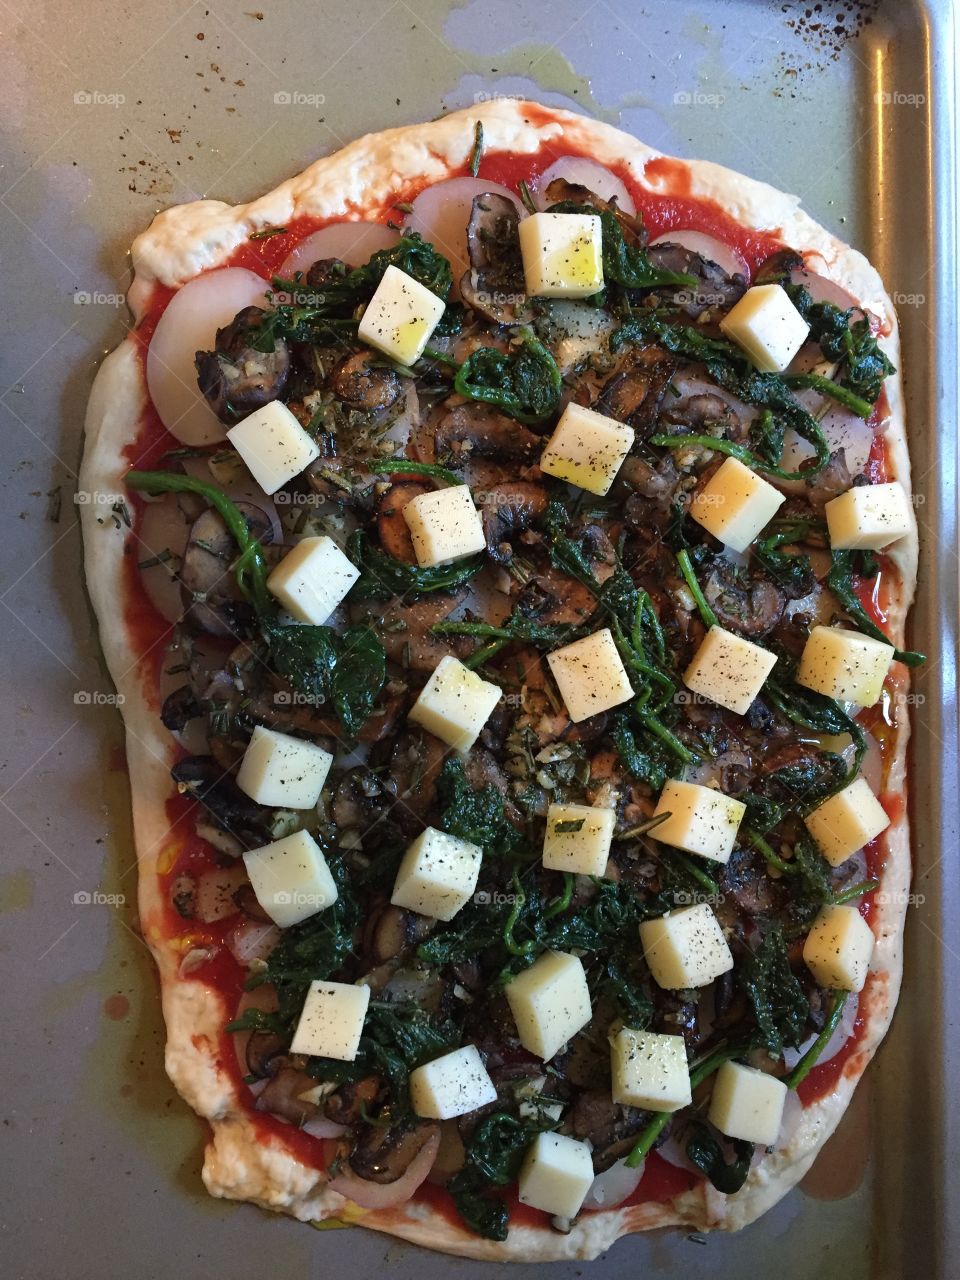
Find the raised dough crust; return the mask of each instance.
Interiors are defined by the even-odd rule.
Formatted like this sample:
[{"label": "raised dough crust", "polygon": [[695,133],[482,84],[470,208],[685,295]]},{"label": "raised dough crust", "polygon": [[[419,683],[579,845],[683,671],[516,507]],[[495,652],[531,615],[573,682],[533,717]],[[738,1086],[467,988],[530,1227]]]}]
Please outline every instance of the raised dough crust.
[{"label": "raised dough crust", "polygon": [[[902,815],[887,833],[889,854],[872,922],[877,937],[872,978],[860,1010],[866,1028],[834,1091],[807,1109],[786,1146],[760,1161],[737,1196],[723,1197],[704,1184],[670,1202],[586,1215],[564,1236],[549,1228],[516,1227],[504,1244],[483,1240],[417,1204],[386,1212],[363,1212],[326,1187],[323,1178],[283,1148],[257,1139],[219,1058],[218,1033],[225,1013],[215,991],[177,977],[181,954],[162,939],[157,871],[169,838],[165,802],[171,791],[172,743],[145,694],[144,680],[116,605],[122,597],[125,531],[98,519],[97,504],[81,506],[87,579],[107,663],[123,703],[139,872],[139,904],[143,930],[160,970],[167,1030],[166,1070],[182,1095],[213,1126],[202,1177],[213,1195],[247,1200],[309,1220],[333,1217],[377,1229],[426,1246],[476,1258],[522,1261],[597,1257],[624,1233],[671,1225],[731,1230],[752,1222],[800,1180],[835,1127],[892,1017],[900,985],[903,923],[910,868],[908,826]],[[482,120],[487,148],[533,154],[543,145],[590,154],[601,163],[627,164],[639,184],[662,194],[665,180],[645,178],[645,165],[660,153],[614,128],[561,110],[500,99],[424,124],[363,137],[254,202],[237,206],[205,200],[160,213],[132,247],[135,275],[128,301],[138,322],[147,308],[152,282],[175,286],[224,261],[253,231],[306,215],[358,218],[385,213],[406,188],[442,179],[463,166],[474,145],[475,122]],[[686,161],[687,195],[712,198],[742,225],[776,234],[881,319],[884,348],[899,366],[898,321],[878,274],[862,255],[837,239],[800,209],[797,198],[708,161]],[[132,336],[103,362],[88,407],[80,489],[101,493],[123,493],[124,449],[135,440],[146,391]],[[917,539],[915,531],[895,549],[899,579],[890,586],[889,631],[900,646],[916,579]],[[899,373],[886,381],[889,410],[884,426],[891,475],[910,489],[910,474]],[[908,728],[903,707],[886,790],[903,793]]]}]

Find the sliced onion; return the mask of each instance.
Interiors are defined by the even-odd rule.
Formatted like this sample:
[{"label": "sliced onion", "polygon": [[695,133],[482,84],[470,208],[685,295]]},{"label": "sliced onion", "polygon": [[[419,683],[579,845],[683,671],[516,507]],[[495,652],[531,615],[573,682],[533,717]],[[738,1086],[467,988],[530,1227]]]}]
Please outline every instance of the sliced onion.
[{"label": "sliced onion", "polygon": [[[827,1063],[840,1051],[854,1033],[859,1003],[859,996],[849,996],[838,1024],[818,1061],[818,1066]],[[813,1033],[796,1049],[788,1048],[784,1050],[784,1062],[788,1070],[792,1070],[795,1065],[811,1047],[817,1038]]]},{"label": "sliced onion", "polygon": [[474,177],[461,177],[443,181],[425,189],[412,203],[412,211],[406,218],[405,229],[417,232],[450,261],[453,275],[454,293],[459,295],[459,281],[469,266],[467,243],[467,226],[471,213],[473,200],[477,195],[493,192],[513,200],[522,218],[525,211],[517,195],[504,186]]},{"label": "sliced onion", "polygon": [[[832,453],[842,447],[845,451],[846,462],[852,476],[862,473],[868,461],[874,438],[873,428],[864,420],[840,405],[827,411],[819,421]],[[788,428],[784,437],[784,447],[780,465],[790,470],[796,470],[801,462],[813,456],[815,451],[812,445],[797,435],[793,428]]]},{"label": "sliced onion", "polygon": [[280,930],[275,924],[245,919],[238,922],[229,933],[226,940],[227,946],[234,958],[244,967],[248,967],[255,961],[265,959],[276,944],[280,935]]},{"label": "sliced onion", "polygon": [[307,1121],[301,1127],[303,1132],[320,1139],[336,1139],[343,1135],[347,1130],[346,1126],[334,1122],[325,1116],[321,1115]]},{"label": "sliced onion", "polygon": [[596,161],[584,157],[571,155],[561,157],[548,167],[535,182],[534,201],[540,209],[546,209],[550,203],[546,196],[546,189],[553,180],[561,179],[569,183],[585,187],[604,201],[616,200],[619,209],[631,215],[636,214],[636,205],[624,183],[616,175]]},{"label": "sliced onion", "polygon": [[790,273],[791,283],[803,285],[810,295],[813,302],[824,302],[831,303],[844,309],[859,309],[859,303],[850,293],[828,278],[799,267]]},{"label": "sliced onion", "polygon": [[391,1183],[379,1184],[360,1178],[346,1166],[330,1181],[330,1188],[361,1207],[369,1209],[382,1209],[391,1208],[407,1202],[429,1174],[438,1152],[440,1141],[440,1130],[429,1137],[400,1178]]},{"label": "sliced onion", "polygon": [[628,1167],[624,1158],[606,1170],[596,1175],[588,1191],[582,1206],[584,1210],[612,1209],[625,1201],[637,1188],[643,1176],[645,1161],[635,1168]]},{"label": "sliced onion", "polygon": [[203,923],[211,923],[236,914],[238,910],[232,896],[240,887],[248,882],[245,865],[239,859],[237,864],[229,867],[217,867],[204,872],[197,878],[196,907],[196,918]]},{"label": "sliced onion", "polygon": [[347,221],[329,225],[309,235],[291,250],[275,274],[289,279],[298,271],[305,273],[317,261],[336,258],[353,267],[365,264],[374,253],[393,246],[399,238],[399,233],[385,224],[365,221]]},{"label": "sliced onion", "polygon": [[662,234],[652,241],[651,245],[656,245],[669,243],[678,244],[713,262],[729,275],[741,274],[748,279],[750,274],[746,261],[736,249],[717,238],[694,230],[676,229]]},{"label": "sliced onion", "polygon": [[154,501],[146,503],[136,529],[138,563],[142,564],[170,552],[170,557],[161,563],[146,566],[140,569],[140,578],[146,593],[152,604],[167,621],[176,622],[182,617],[184,610],[179,581],[177,575],[193,517],[185,512],[181,495],[169,493]]},{"label": "sliced onion", "polygon": [[194,361],[196,351],[213,349],[217,329],[226,326],[242,308],[253,305],[266,305],[265,292],[270,286],[263,278],[244,268],[228,267],[207,272],[184,285],[169,303],[151,339],[147,357],[147,383],[150,396],[165,427],[180,441],[191,446],[208,444],[224,439],[226,430],[199,391]]}]

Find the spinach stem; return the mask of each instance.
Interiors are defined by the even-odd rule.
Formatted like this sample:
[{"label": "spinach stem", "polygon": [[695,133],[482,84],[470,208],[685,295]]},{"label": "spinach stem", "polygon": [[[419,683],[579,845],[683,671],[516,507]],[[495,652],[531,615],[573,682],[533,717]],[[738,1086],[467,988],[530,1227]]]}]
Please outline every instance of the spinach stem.
[{"label": "spinach stem", "polygon": [[514,900],[503,930],[503,939],[506,949],[514,956],[528,956],[535,948],[536,944],[532,939],[522,944],[517,942],[513,936],[513,931],[526,900],[526,896],[521,887],[518,875],[515,871],[511,881],[514,893]]},{"label": "spinach stem", "polygon": [[833,1002],[830,1013],[820,1033],[811,1047],[797,1063],[784,1082],[791,1089],[796,1089],[809,1074],[821,1056],[838,1025],[850,992],[833,988]]},{"label": "spinach stem", "polygon": [[425,475],[443,480],[452,485],[460,485],[464,482],[455,472],[436,464],[424,463],[402,458],[384,458],[375,460],[367,464],[370,471],[376,473]]},{"label": "spinach stem", "polygon": [[769,865],[775,868],[783,874],[790,875],[797,875],[799,870],[796,864],[786,861],[779,856],[765,839],[755,831],[749,829],[744,833],[747,841],[764,859]]},{"label": "spinach stem", "polygon": [[564,887],[561,895],[544,911],[544,918],[548,919],[564,912],[569,908],[572,898],[574,888],[575,878],[571,872],[564,872]]},{"label": "spinach stem", "polygon": [[170,492],[191,492],[203,497],[215,508],[239,548],[239,555],[234,566],[238,586],[259,615],[273,611],[272,599],[266,587],[267,568],[263,555],[261,543],[251,535],[246,519],[233,501],[218,487],[190,476],[169,472],[130,470],[125,477],[125,482],[130,488],[154,495]]},{"label": "spinach stem", "polygon": [[684,579],[694,599],[703,622],[708,628],[718,625],[718,618],[705,597],[694,572],[690,559],[688,551],[684,549],[677,553],[677,561]]},{"label": "spinach stem", "polygon": [[879,887],[880,881],[874,877],[866,880],[858,882],[842,891],[833,898],[833,905],[842,905],[872,892]]}]

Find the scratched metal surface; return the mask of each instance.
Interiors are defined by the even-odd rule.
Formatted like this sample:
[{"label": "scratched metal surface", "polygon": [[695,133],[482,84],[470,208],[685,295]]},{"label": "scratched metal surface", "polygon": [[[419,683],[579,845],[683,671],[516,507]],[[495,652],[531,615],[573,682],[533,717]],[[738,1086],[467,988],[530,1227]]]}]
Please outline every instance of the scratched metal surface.
[{"label": "scratched metal surface", "polygon": [[[653,3],[513,0],[357,0],[308,6],[266,0],[262,14],[226,0],[84,6],[82,21],[70,0],[2,0],[0,53],[0,257],[5,285],[0,354],[0,442],[4,496],[0,612],[6,732],[0,746],[0,899],[5,1023],[17,1046],[6,1054],[2,1141],[8,1175],[0,1207],[0,1249],[5,1275],[29,1280],[227,1275],[371,1273],[387,1266],[395,1277],[481,1276],[492,1269],[421,1252],[358,1230],[325,1232],[204,1196],[199,1178],[203,1133],[163,1077],[160,1015],[151,963],[135,931],[133,858],[119,728],[82,586],[74,491],[83,407],[98,360],[123,334],[128,242],[161,206],[202,196],[248,199],[361,132],[436,115],[493,93],[521,93],[595,114],[670,152],[708,156],[801,195],[808,211],[875,259],[901,307],[914,459],[926,556],[912,639],[935,656],[921,679],[912,783],[920,902],[910,911],[905,992],[893,1031],[818,1173],[744,1236],[704,1241],[664,1234],[621,1242],[591,1270],[596,1277],[776,1274],[783,1280],[821,1272],[850,1279],[951,1275],[957,1117],[943,1105],[959,963],[949,932],[957,907],[954,868],[940,853],[956,849],[956,358],[951,4],[838,0],[823,25],[819,6],[754,0]],[[556,1265],[552,1277],[580,1276],[583,1265]]]}]

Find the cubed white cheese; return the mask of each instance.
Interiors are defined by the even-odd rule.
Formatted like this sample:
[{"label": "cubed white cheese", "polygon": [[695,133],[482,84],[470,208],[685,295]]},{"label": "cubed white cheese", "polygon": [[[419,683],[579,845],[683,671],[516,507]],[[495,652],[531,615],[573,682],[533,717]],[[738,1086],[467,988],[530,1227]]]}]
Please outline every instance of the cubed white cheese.
[{"label": "cubed white cheese", "polygon": [[326,1057],[342,1061],[353,1061],[357,1053],[370,998],[370,988],[365,985],[358,986],[325,980],[311,982],[291,1045],[291,1053]]},{"label": "cubed white cheese", "polygon": [[591,296],[603,289],[602,238],[600,217],[590,214],[538,212],[522,220],[519,225],[519,237],[527,295],[532,296],[562,298],[575,298]]},{"label": "cubed white cheese", "polygon": [[880,550],[910,533],[914,527],[914,517],[910,501],[902,484],[896,481],[855,487],[826,503],[825,510],[830,544],[833,549],[859,549]]},{"label": "cubed white cheese", "polygon": [[329,535],[303,537],[268,575],[267,587],[293,618],[302,623],[321,625],[327,622],[359,577],[359,571]]},{"label": "cubed white cheese", "polygon": [[733,967],[733,957],[718,920],[708,903],[699,903],[641,923],[639,929],[645,959],[655,981],[665,989],[697,988],[706,986]]},{"label": "cubed white cheese", "polygon": [[779,283],[751,287],[720,322],[720,331],[741,347],[758,370],[769,372],[780,372],[786,369],[807,339],[809,327]]},{"label": "cubed white cheese", "polygon": [[401,512],[409,528],[418,564],[422,567],[429,567],[463,558],[484,550],[486,544],[481,516],[474,504],[469,487],[465,485],[455,485],[447,488],[419,494],[405,504]]},{"label": "cubed white cheese", "polygon": [[568,953],[549,951],[539,957],[530,968],[522,971],[508,982],[504,992],[516,1025],[521,1045],[529,1052],[545,1060],[549,1059],[589,1021],[592,1013],[588,987],[583,966],[580,959]]},{"label": "cubed white cheese", "polygon": [[746,811],[743,803],[713,788],[680,780],[667,780],[652,816],[671,815],[650,831],[653,838],[663,843],[720,863],[727,863],[735,845],[738,829]]},{"label": "cubed white cheese", "polygon": [[812,629],[803,649],[797,673],[798,683],[836,700],[852,702],[865,707],[874,705],[880,697],[884,682],[895,653],[894,647],[871,637],[848,629],[818,625]]},{"label": "cubed white cheese", "polygon": [[446,655],[438,664],[409,712],[409,717],[442,741],[461,752],[468,752],[502,696],[502,690],[496,685],[483,679],[451,655]]},{"label": "cubed white cheese", "polygon": [[617,815],[613,809],[571,804],[552,803],[548,807],[543,852],[543,866],[547,869],[601,877],[606,869]]},{"label": "cubed white cheese", "polygon": [[586,1143],[562,1134],[544,1132],[538,1135],[525,1154],[518,1178],[518,1194],[520,1202],[556,1217],[570,1219],[578,1214],[594,1178],[592,1155]]},{"label": "cubed white cheese", "polygon": [[301,830],[267,845],[244,853],[243,858],[256,898],[261,906],[276,924],[283,928],[297,923],[332,905],[337,899],[337,888],[322,852],[309,832]]},{"label": "cubed white cheese", "polygon": [[334,757],[331,753],[313,743],[258,725],[254,729],[237,775],[237,786],[257,803],[273,808],[312,809],[317,803]]},{"label": "cubed white cheese", "polygon": [[412,277],[391,264],[385,272],[359,323],[358,339],[403,365],[409,366],[419,359],[445,309],[444,301]]},{"label": "cubed white cheese", "polygon": [[820,986],[859,992],[864,986],[874,948],[874,936],[868,923],[853,905],[824,906],[814,920],[803,947],[803,960]]},{"label": "cubed white cheese", "polygon": [[578,722],[625,702],[633,696],[633,689],[609,628],[602,629],[548,654],[547,661],[571,720]]},{"label": "cubed white cheese", "polygon": [[830,864],[836,867],[879,835],[890,824],[888,815],[864,778],[860,776],[816,807],[804,820],[820,851]]},{"label": "cubed white cheese", "polygon": [[708,1115],[709,1121],[728,1137],[768,1147],[776,1143],[781,1127],[787,1087],[783,1082],[770,1074],[729,1060],[720,1067],[714,1082]]},{"label": "cubed white cheese", "polygon": [[685,1043],[682,1035],[662,1034],[622,1028],[611,1041],[612,1098],[615,1103],[660,1112],[671,1112],[690,1104],[692,1100],[690,1078]]},{"label": "cubed white cheese", "polygon": [[703,487],[695,493],[689,511],[692,518],[725,545],[738,552],[745,552],[785,501],[785,495],[734,457],[728,457]]},{"label": "cubed white cheese", "polygon": [[227,431],[227,437],[240,456],[256,482],[269,496],[300,473],[319,456],[319,447],[315,439],[307,433],[296,418],[280,400],[268,403],[243,419]]},{"label": "cubed white cheese", "polygon": [[391,899],[393,905],[447,922],[469,901],[475,890],[482,859],[482,848],[433,827],[427,827],[408,848],[400,864]]},{"label": "cubed white cheese", "polygon": [[571,402],[566,407],[540,458],[540,468],[542,472],[598,495],[606,495],[634,442],[635,432],[632,428],[596,411]]},{"label": "cubed white cheese", "polygon": [[470,1044],[450,1052],[415,1069],[409,1076],[410,1100],[414,1113],[420,1117],[444,1120],[466,1115],[496,1100],[497,1092],[476,1047]]},{"label": "cubed white cheese", "polygon": [[684,684],[694,693],[739,715],[745,715],[778,660],[774,653],[718,625],[712,625],[683,675]]}]

